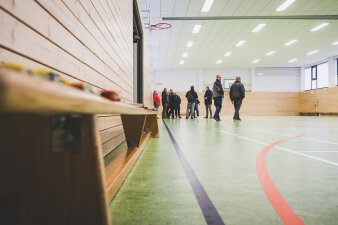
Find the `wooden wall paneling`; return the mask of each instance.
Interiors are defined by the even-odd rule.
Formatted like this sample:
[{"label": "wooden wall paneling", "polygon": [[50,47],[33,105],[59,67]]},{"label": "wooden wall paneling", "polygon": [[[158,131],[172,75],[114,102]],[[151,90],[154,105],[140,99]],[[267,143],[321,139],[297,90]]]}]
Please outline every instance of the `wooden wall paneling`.
[{"label": "wooden wall paneling", "polygon": [[[126,67],[120,58],[120,55],[116,54],[114,50],[109,51],[111,46],[110,46],[105,38],[101,35],[99,31],[95,32],[96,26],[90,18],[86,12],[78,2],[72,1],[67,2],[67,4],[60,1],[37,0],[39,4],[43,7],[52,15],[73,35],[77,38],[91,51],[98,57],[107,65],[112,68],[112,69],[116,77],[120,75],[121,79],[127,77],[122,74],[128,75],[124,70]],[[129,79],[125,79],[125,81],[130,82]],[[83,20],[79,20],[80,17]]]},{"label": "wooden wall paneling", "polygon": [[0,177],[1,181],[0,196],[1,200],[7,198],[16,204],[7,208],[2,206],[1,213],[1,221],[5,224],[16,224],[35,225],[83,224],[94,225],[101,224],[106,225],[110,224],[107,199],[105,194],[105,177],[101,147],[97,144],[100,140],[95,125],[94,116],[84,116],[84,142],[83,151],[79,153],[53,152],[51,148],[51,119],[47,116],[19,115],[0,115]]},{"label": "wooden wall paneling", "polygon": [[317,112],[316,111],[316,91],[305,91],[300,94],[300,112],[313,113]]},{"label": "wooden wall paneling", "polygon": [[[105,64],[94,54],[75,37],[70,33],[56,20],[52,17],[46,12],[39,5],[34,2],[30,1],[26,1],[20,4],[9,4],[8,5],[9,1],[4,1],[8,3],[6,4],[2,3],[3,7],[4,5],[8,11],[20,19],[22,22],[27,24],[45,38],[62,49],[75,58],[92,69],[100,75],[104,77],[111,82],[123,89],[124,89],[123,85],[119,84],[125,80],[119,78],[116,74],[115,81],[110,78],[109,74],[113,74],[113,70]],[[40,13],[34,14],[30,13],[30,10],[25,10],[29,8],[33,11],[37,11]],[[127,81],[124,85],[130,85]],[[125,89],[126,92],[130,91],[129,89]],[[48,20],[48,23],[44,22]]]},{"label": "wooden wall paneling", "polygon": [[[120,45],[116,47],[119,47],[121,51],[120,54],[123,55],[123,58],[126,64],[125,64],[129,71],[129,73],[132,73],[132,69],[131,71],[133,61],[132,60],[132,54],[131,50],[132,46],[132,42],[128,44],[126,41],[126,36],[132,36],[132,31],[131,29],[128,33],[122,31],[124,30],[119,26],[123,25],[124,27],[124,21],[122,21],[116,20],[115,15],[117,14],[111,14],[110,8],[107,4],[105,8],[102,5],[102,1],[100,0],[84,0],[82,1],[86,1],[93,6],[97,13],[99,17],[105,26],[109,33],[111,38],[117,43]],[[132,22],[132,18],[130,18],[129,21]]]},{"label": "wooden wall paneling", "polygon": [[[117,37],[113,37],[110,32],[105,23],[101,18],[100,15],[90,0],[79,0],[79,2],[90,18],[92,20],[99,31],[107,41],[111,47],[115,52],[118,55],[124,55],[124,48],[119,49],[119,46],[123,47],[123,41],[121,42],[115,42]],[[132,68],[130,68],[130,66],[132,62],[127,62],[126,60],[125,64],[126,74],[131,74],[132,72]],[[73,2],[68,0],[67,4]],[[130,44],[132,48],[132,43],[130,43]]]},{"label": "wooden wall paneling", "polygon": [[115,126],[99,132],[100,134],[102,144],[103,144],[111,140],[120,135],[124,132],[122,124],[121,125]]},{"label": "wooden wall paneling", "polygon": [[113,116],[97,116],[97,123],[98,131],[104,130],[115,126],[121,125],[122,123],[120,115],[115,115]]},{"label": "wooden wall paneling", "polygon": [[[83,64],[73,57],[41,36],[6,13],[0,10],[0,17],[4,19],[0,25],[0,29],[6,31],[0,33],[0,45],[4,46],[36,60],[37,61],[55,70],[66,74],[70,76],[89,83],[99,88],[121,90],[121,88],[113,83],[107,81],[107,79],[99,75],[90,68]],[[122,91],[121,96],[130,99],[132,95]]]},{"label": "wooden wall paneling", "polygon": [[338,87],[333,87],[328,89],[328,99],[327,97],[328,103],[327,101],[328,107],[328,112],[333,113],[338,113]]},{"label": "wooden wall paneling", "polygon": [[[126,46],[125,51],[128,51],[129,58],[133,56],[133,53],[132,46],[129,44],[133,42],[133,36],[129,34],[134,31],[133,30],[133,16],[132,14],[127,17],[120,17],[125,15],[129,12],[132,11],[132,0],[124,1],[125,5],[129,4],[128,7],[128,11],[125,9],[122,10],[117,7],[119,6],[114,5],[112,1],[106,0],[100,0],[103,9],[108,9],[106,10],[109,21],[111,21],[111,16],[116,22],[117,23],[112,23],[113,26],[117,26],[117,30],[122,34],[125,46]],[[132,60],[131,63],[133,63]]]},{"label": "wooden wall paneling", "polygon": [[316,111],[318,112],[325,113],[329,113],[328,97],[328,88],[324,88],[326,89],[317,89],[316,94]]},{"label": "wooden wall paneling", "polygon": [[[15,53],[6,49],[0,47],[0,59],[5,61],[8,62],[14,62],[23,66],[27,68],[38,68],[42,69],[51,70],[52,68],[46,66],[30,59]],[[72,82],[79,82],[79,80],[75,78],[59,72],[59,74],[67,79],[67,81]],[[83,82],[86,83],[88,82]]]},{"label": "wooden wall paneling", "polygon": [[123,133],[119,135],[118,135],[112,139],[111,138],[108,142],[104,143],[103,142],[102,148],[103,156],[105,156],[115,149],[117,147],[124,141],[126,140],[125,134]]}]

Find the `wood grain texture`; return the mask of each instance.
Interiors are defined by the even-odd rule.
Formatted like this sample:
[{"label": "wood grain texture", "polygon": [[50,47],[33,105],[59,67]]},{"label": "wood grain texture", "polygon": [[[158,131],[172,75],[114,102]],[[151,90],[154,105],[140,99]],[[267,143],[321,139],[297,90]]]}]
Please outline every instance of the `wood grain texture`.
[{"label": "wood grain texture", "polygon": [[121,115],[122,122],[125,134],[128,147],[129,148],[135,148],[139,147],[141,143],[141,139],[144,132],[144,128],[146,120],[146,115]]},{"label": "wood grain texture", "polygon": [[14,206],[3,206],[0,213],[2,223],[20,225],[20,224],[31,225],[48,224],[52,225],[67,224],[110,224],[107,201],[105,193],[105,179],[101,146],[96,144],[100,141],[95,125],[94,116],[84,116],[84,147],[82,153],[68,153],[52,152],[51,147],[51,119],[47,116],[23,115],[0,115],[0,176],[1,182],[0,199],[9,199],[14,202]]},{"label": "wood grain texture", "polygon": [[301,93],[301,109],[300,109],[302,113],[314,113],[333,114],[337,114],[338,112],[338,87],[331,87],[329,88],[319,89],[310,91],[306,91]]},{"label": "wood grain texture", "polygon": [[131,105],[119,102],[115,102],[107,100],[99,96],[79,90],[78,89],[39,78],[4,69],[0,69],[0,84],[3,88],[0,98],[0,112],[17,113],[21,112],[30,113],[74,113],[97,114],[103,113],[110,114],[155,114],[152,111],[141,109]]}]

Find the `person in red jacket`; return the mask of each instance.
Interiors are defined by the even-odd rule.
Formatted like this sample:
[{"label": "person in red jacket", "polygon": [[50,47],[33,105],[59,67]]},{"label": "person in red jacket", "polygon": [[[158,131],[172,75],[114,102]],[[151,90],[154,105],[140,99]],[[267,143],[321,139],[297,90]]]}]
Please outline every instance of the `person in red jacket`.
[{"label": "person in red jacket", "polygon": [[160,105],[160,97],[158,96],[158,92],[155,90],[153,94],[153,98],[155,110],[158,111],[158,109]]}]

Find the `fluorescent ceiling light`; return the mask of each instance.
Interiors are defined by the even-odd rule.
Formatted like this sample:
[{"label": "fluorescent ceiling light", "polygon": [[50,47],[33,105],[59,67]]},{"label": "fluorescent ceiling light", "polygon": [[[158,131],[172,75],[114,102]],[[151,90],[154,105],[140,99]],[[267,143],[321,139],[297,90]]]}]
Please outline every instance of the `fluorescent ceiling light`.
[{"label": "fluorescent ceiling light", "polygon": [[179,64],[182,64],[180,65],[184,64],[184,61],[180,61]]},{"label": "fluorescent ceiling light", "polygon": [[257,60],[252,61],[252,63],[256,63],[260,61],[260,59],[255,59]]},{"label": "fluorescent ceiling light", "polygon": [[223,56],[229,56],[233,53],[230,51],[224,54],[226,55]]},{"label": "fluorescent ceiling light", "polygon": [[259,32],[262,28],[266,26],[266,24],[259,24],[259,25],[255,27],[252,31],[253,32]]},{"label": "fluorescent ceiling light", "polygon": [[266,56],[268,56],[272,55],[276,53],[276,51],[271,51],[267,53]]},{"label": "fluorescent ceiling light", "polygon": [[221,58],[220,60],[216,61],[216,64],[220,64],[222,62]]},{"label": "fluorescent ceiling light", "polygon": [[299,60],[295,58],[290,60],[287,62],[291,63],[296,61]]},{"label": "fluorescent ceiling light", "polygon": [[292,40],[284,44],[285,46],[289,46],[298,41],[299,40]]},{"label": "fluorescent ceiling light", "polygon": [[194,42],[192,41],[188,41],[187,45],[185,46],[189,48],[192,47],[192,46]]},{"label": "fluorescent ceiling light", "polygon": [[330,24],[328,23],[323,23],[319,25],[310,30],[312,32],[313,32],[317,31],[326,26]]},{"label": "fluorescent ceiling light", "polygon": [[236,45],[238,47],[242,45],[247,41],[244,40],[239,41]]},{"label": "fluorescent ceiling light", "polygon": [[292,4],[295,0],[286,0],[285,2],[276,9],[276,11],[283,11]]},{"label": "fluorescent ceiling light", "polygon": [[331,44],[333,45],[338,45],[338,41],[337,41],[333,43]]},{"label": "fluorescent ceiling light", "polygon": [[185,51],[182,55],[182,57],[187,57],[188,55],[187,51],[186,53]]},{"label": "fluorescent ceiling light", "polygon": [[201,10],[203,12],[208,12],[210,9],[214,1],[215,0],[205,0],[205,1]]},{"label": "fluorescent ceiling light", "polygon": [[202,25],[195,25],[193,29],[192,33],[199,33],[200,29],[201,29]]},{"label": "fluorescent ceiling light", "polygon": [[312,51],[306,54],[308,55],[312,55],[320,51],[316,50],[313,50],[315,51]]}]

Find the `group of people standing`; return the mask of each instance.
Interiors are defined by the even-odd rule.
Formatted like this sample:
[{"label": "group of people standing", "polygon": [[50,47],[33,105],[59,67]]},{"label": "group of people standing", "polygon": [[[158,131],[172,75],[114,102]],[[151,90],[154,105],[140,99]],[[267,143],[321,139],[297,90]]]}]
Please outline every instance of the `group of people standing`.
[{"label": "group of people standing", "polygon": [[[217,75],[211,91],[207,85],[204,97],[204,101],[206,109],[206,114],[205,118],[215,119],[216,121],[220,121],[220,114],[222,107],[224,95],[224,90],[221,83],[222,75]],[[180,113],[180,108],[181,100],[180,96],[175,93],[171,88],[168,94],[166,87],[163,89],[162,96],[162,106],[163,104],[162,118],[181,118]],[[245,97],[245,90],[244,86],[241,82],[240,76],[237,76],[235,81],[230,88],[230,93],[229,91],[230,98],[235,108],[235,112],[233,118],[234,121],[241,121],[239,116],[239,112],[242,102]],[[192,119],[196,118],[196,112],[199,118],[199,110],[198,106],[200,103],[198,96],[192,84],[190,89],[185,96],[188,102],[187,107],[186,115],[186,119],[190,118]],[[158,94],[154,92],[154,105],[157,110],[160,104],[160,100]],[[214,100],[214,104],[216,109],[214,114],[212,117],[212,100]]]},{"label": "group of people standing", "polygon": [[175,93],[171,88],[169,92],[168,93],[166,88],[165,87],[162,93],[162,106],[163,104],[162,118],[181,118],[180,113],[180,108],[181,100],[180,96]]}]

